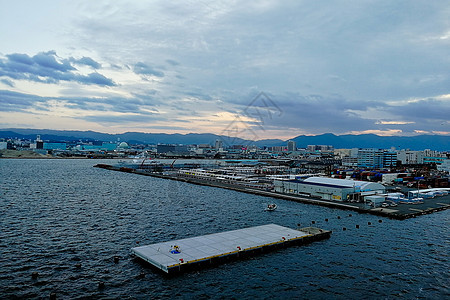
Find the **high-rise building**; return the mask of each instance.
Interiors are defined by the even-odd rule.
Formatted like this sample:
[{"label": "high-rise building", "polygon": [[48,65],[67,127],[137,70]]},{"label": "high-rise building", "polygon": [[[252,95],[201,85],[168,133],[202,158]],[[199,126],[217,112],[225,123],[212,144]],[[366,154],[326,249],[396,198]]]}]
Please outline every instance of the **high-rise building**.
[{"label": "high-rise building", "polygon": [[35,140],[36,144],[36,147],[34,148],[39,149],[43,149],[44,142],[41,140],[41,136],[39,135],[37,135],[36,142]]},{"label": "high-rise building", "polygon": [[292,152],[297,150],[296,142],[291,140],[290,139],[287,143],[287,148],[289,152]]},{"label": "high-rise building", "polygon": [[383,153],[383,167],[386,168],[393,167],[397,166],[397,153],[394,151],[389,150],[385,150]]},{"label": "high-rise building", "polygon": [[223,149],[223,141],[218,139],[215,141],[215,148],[216,150]]},{"label": "high-rise building", "polygon": [[358,167],[371,168],[382,168],[383,166],[383,150],[381,149],[369,148],[365,148],[363,149],[359,149],[358,152],[357,162]]},{"label": "high-rise building", "polygon": [[403,164],[423,164],[424,162],[424,152],[422,151],[401,150],[400,150],[398,151],[397,152],[397,159]]}]

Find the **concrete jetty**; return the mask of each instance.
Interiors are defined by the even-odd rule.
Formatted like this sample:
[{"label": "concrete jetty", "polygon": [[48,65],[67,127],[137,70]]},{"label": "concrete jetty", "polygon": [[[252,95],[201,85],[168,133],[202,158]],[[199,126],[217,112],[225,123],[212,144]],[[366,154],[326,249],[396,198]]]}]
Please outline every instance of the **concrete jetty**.
[{"label": "concrete jetty", "polygon": [[200,236],[189,238],[163,242],[149,245],[132,248],[131,250],[134,255],[166,273],[170,274],[185,271],[193,268],[211,264],[220,263],[232,258],[238,258],[256,254],[281,247],[286,247],[290,245],[309,243],[313,241],[331,237],[331,231],[310,227],[300,229],[296,230],[278,225],[274,224],[265,225]]},{"label": "concrete jetty", "polygon": [[[449,195],[440,200],[434,199],[427,199],[428,203],[433,202],[433,207],[422,207],[425,205],[412,205],[415,207],[405,204],[400,205],[394,209],[376,208],[366,208],[358,206],[353,203],[346,203],[335,201],[305,197],[298,195],[285,194],[269,191],[228,183],[224,183],[216,181],[198,179],[194,178],[178,177],[175,175],[168,175],[125,167],[120,167],[103,164],[94,165],[94,167],[110,170],[160,178],[185,182],[194,184],[222,188],[233,190],[246,193],[282,199],[333,208],[355,211],[361,213],[365,213],[395,219],[402,220],[449,209],[450,207]],[[415,210],[410,210],[411,207]]]}]

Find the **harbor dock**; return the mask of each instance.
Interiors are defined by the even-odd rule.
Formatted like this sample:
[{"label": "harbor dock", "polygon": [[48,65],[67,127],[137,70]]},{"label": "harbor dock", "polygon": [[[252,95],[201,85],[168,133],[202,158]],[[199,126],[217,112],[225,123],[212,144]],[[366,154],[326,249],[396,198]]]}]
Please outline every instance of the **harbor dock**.
[{"label": "harbor dock", "polygon": [[230,259],[245,257],[268,251],[268,250],[293,245],[305,244],[314,241],[329,238],[332,232],[312,227],[303,228],[296,230],[275,224],[264,225],[218,233],[171,241],[164,242],[132,248],[131,250],[134,255],[166,273],[171,274],[186,271],[195,267],[199,267],[224,262]]},{"label": "harbor dock", "polygon": [[427,199],[428,203],[415,205],[402,204],[394,208],[369,208],[358,205],[355,203],[351,203],[339,201],[335,201],[306,197],[300,195],[286,194],[249,187],[234,184],[208,180],[197,178],[193,178],[179,177],[175,175],[167,175],[159,173],[124,167],[120,167],[103,164],[94,165],[94,167],[110,170],[147,176],[184,182],[194,184],[228,189],[251,194],[287,200],[339,209],[354,211],[360,213],[365,213],[393,219],[402,220],[445,210],[450,209],[450,194],[442,199]]}]

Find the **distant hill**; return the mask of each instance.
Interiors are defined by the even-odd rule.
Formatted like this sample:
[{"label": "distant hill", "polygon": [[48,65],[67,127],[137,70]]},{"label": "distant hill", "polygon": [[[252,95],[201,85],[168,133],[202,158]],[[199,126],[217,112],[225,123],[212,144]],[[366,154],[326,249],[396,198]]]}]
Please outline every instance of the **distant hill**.
[{"label": "distant hill", "polygon": [[[259,146],[286,146],[287,142],[279,139],[270,139],[255,141],[249,141],[238,138],[228,137],[208,133],[202,134],[191,133],[187,134],[141,133],[139,132],[128,132],[120,134],[110,134],[91,131],[75,131],[59,130],[37,129],[25,129],[10,128],[6,129],[0,129],[0,138],[18,138],[35,140],[36,135],[40,134],[42,140],[62,141],[95,140],[99,141],[112,142],[120,140],[133,144],[156,144],[160,143],[177,144],[209,144],[213,145],[217,139],[223,140],[225,145],[239,144],[246,145],[253,144]],[[308,145],[331,145],[337,148],[390,148],[418,150],[430,149],[441,151],[450,151],[450,136],[430,135],[423,135],[407,137],[393,136],[380,136],[372,134],[356,135],[336,135],[329,133],[311,136],[298,136],[291,139],[297,143],[297,147],[304,148]]]},{"label": "distant hill", "polygon": [[387,149],[393,147],[397,149],[404,149],[419,150],[430,149],[440,151],[446,151],[450,150],[450,136],[433,135],[403,136],[379,136],[374,134],[352,135],[339,135],[339,136],[330,133],[312,136],[299,136],[292,139],[297,142],[297,147],[305,147],[308,145],[331,145],[337,148],[378,148]]},{"label": "distant hill", "polygon": [[[107,142],[124,141],[134,144],[144,143],[145,144],[156,144],[160,143],[175,144],[213,144],[217,139],[221,139],[227,141],[228,137],[222,137],[218,135],[208,133],[204,134],[188,133],[190,134],[175,134],[153,133],[128,132],[120,134],[111,134],[92,131],[76,131],[60,130],[38,129],[23,129],[9,128],[7,129],[0,129],[0,138],[18,138],[35,140],[37,135],[39,134],[42,140],[63,141],[94,140]],[[237,144],[244,144],[248,143],[247,141],[237,138],[231,139]],[[283,140],[277,140],[278,143],[283,143]]]}]

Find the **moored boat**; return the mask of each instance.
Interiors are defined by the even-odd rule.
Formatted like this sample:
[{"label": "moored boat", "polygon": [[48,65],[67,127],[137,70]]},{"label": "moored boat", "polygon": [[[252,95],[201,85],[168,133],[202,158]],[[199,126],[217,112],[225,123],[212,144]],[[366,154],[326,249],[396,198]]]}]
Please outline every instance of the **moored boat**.
[{"label": "moored boat", "polygon": [[268,205],[265,210],[268,211],[273,211],[277,209],[277,205],[275,204],[268,204]]}]

